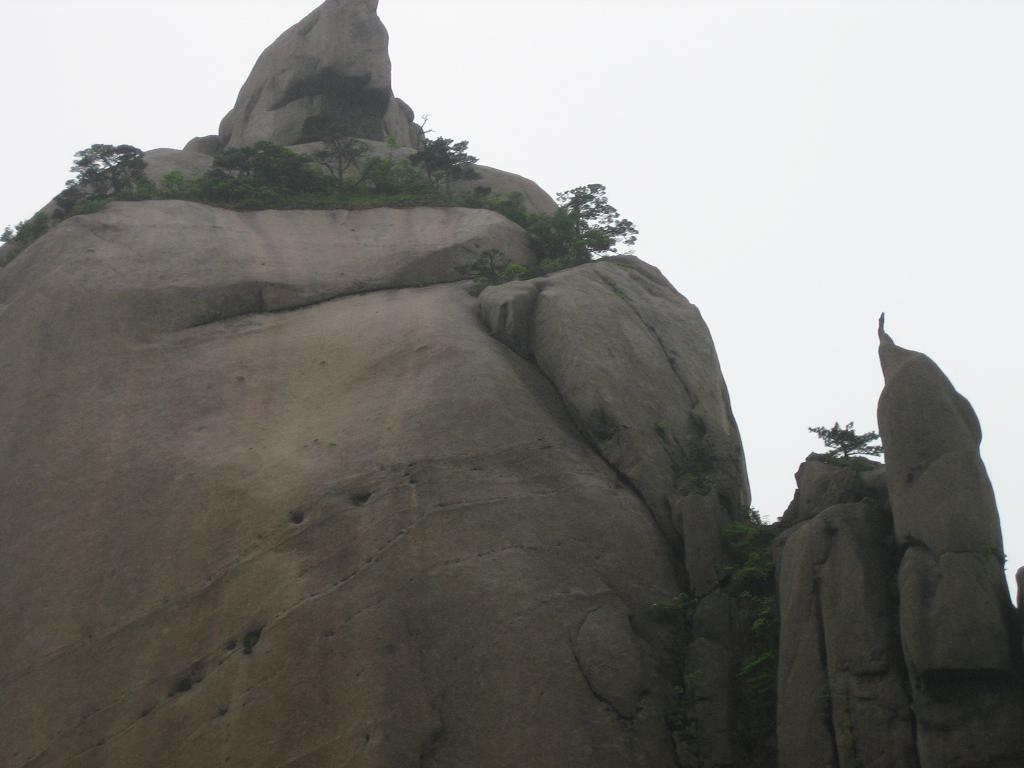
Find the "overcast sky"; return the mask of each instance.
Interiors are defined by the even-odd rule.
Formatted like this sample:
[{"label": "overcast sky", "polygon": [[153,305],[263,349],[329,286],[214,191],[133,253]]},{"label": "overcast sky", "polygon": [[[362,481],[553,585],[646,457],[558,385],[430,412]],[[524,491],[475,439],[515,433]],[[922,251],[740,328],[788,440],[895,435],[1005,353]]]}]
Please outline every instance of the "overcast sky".
[{"label": "overcast sky", "polygon": [[[395,90],[441,134],[467,140],[482,162],[531,177],[551,193],[589,182],[606,183],[612,202],[641,229],[637,255],[656,266],[703,312],[715,339],[746,447],[755,506],[774,519],[793,495],[793,471],[817,443],[806,427],[854,420],[859,431],[873,430],[880,382],[874,322],[883,309],[896,343],[930,354],[974,405],[985,429],[983,451],[1000,503],[1011,572],[1024,563],[1024,478],[1021,471],[1021,298],[1024,237],[1024,2],[795,1],[527,1],[381,0],[380,13],[391,34]],[[94,142],[180,147],[192,136],[214,133],[262,49],[320,3],[316,0],[57,1],[1,0],[0,72],[4,109],[0,147],[0,226],[26,218],[63,187],[74,152]]]}]

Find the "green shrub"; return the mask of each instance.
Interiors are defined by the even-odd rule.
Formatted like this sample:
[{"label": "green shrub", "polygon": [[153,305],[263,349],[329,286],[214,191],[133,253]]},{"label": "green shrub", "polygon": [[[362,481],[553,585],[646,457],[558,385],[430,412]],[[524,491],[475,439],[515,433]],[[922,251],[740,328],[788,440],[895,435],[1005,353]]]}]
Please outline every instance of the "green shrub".
[{"label": "green shrub", "polygon": [[[615,253],[618,245],[635,243],[636,228],[608,204],[604,186],[593,184],[558,194],[561,205],[553,215],[528,214],[522,194],[496,195],[482,185],[467,193],[452,193],[451,182],[479,177],[470,165],[477,159],[467,153],[468,143],[442,138],[429,140],[411,158],[369,157],[366,143],[344,136],[340,127],[328,136],[324,149],[308,157],[266,140],[245,148],[227,150],[214,159],[213,167],[205,173],[188,177],[180,171],[169,172],[155,186],[145,178],[143,152],[129,145],[94,145],[77,153],[72,170],[76,175],[57,198],[56,220],[97,212],[114,200],[180,199],[238,210],[281,209],[363,209],[377,207],[454,206],[492,209],[530,232],[539,267],[531,269],[515,264],[498,252],[486,252],[465,271],[479,285],[490,285],[542,275],[578,265],[603,254]],[[15,243],[14,255],[47,230],[51,219],[41,212],[15,229],[7,228],[1,241]]]},{"label": "green shrub", "polygon": [[29,245],[48,231],[50,227],[50,217],[42,212],[38,212],[29,219],[18,223],[15,227],[6,227],[0,237],[0,242],[6,244],[5,253],[0,259],[0,267],[4,267],[12,261]]},{"label": "green shrub", "polygon": [[739,696],[736,741],[748,753],[751,766],[775,766],[773,745],[776,716],[776,684],[778,664],[778,628],[776,610],[772,543],[778,531],[776,525],[765,525],[756,510],[750,508],[747,521],[732,523],[722,530],[723,543],[731,562],[730,587],[737,596],[747,654],[740,662],[736,674]]},{"label": "green shrub", "polygon": [[530,275],[530,271],[526,267],[514,263],[501,251],[497,249],[489,249],[482,252],[478,258],[469,266],[456,268],[458,272],[473,279],[478,286],[485,287],[512,281],[522,280]]}]

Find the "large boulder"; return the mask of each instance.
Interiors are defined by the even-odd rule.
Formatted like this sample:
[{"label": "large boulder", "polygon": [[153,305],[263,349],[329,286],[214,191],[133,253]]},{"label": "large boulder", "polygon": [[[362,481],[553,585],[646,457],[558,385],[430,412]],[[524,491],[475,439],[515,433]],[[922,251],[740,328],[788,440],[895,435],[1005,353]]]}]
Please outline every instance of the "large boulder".
[{"label": "large boulder", "polygon": [[1022,644],[1024,644],[1024,566],[1016,572],[1017,598],[1018,626],[1018,630],[1022,638]]},{"label": "large boulder", "polygon": [[[7,278],[0,288],[0,305],[21,299],[28,284],[40,296],[63,296],[62,302],[75,301],[78,312],[120,318],[127,329],[146,327],[164,331],[191,327],[261,312],[280,312],[352,294],[462,280],[459,269],[473,262],[484,249],[499,248],[518,263],[529,265],[534,259],[526,232],[503,217],[488,210],[449,208],[237,212],[183,201],[151,201],[139,203],[115,202],[96,215],[72,217],[33,245],[31,260],[24,253],[4,271]],[[51,308],[36,304],[43,317]]]},{"label": "large boulder", "polygon": [[835,505],[784,533],[776,542],[776,552],[780,621],[778,696],[778,740],[780,765],[789,768],[814,768],[858,766],[865,768],[917,768],[913,720],[898,639],[896,597],[890,587],[898,557],[888,513],[871,501]]},{"label": "large boulder", "polygon": [[222,149],[219,135],[215,134],[211,135],[193,137],[184,147],[184,151],[207,155],[213,157],[217,155]]},{"label": "large boulder", "polygon": [[166,148],[158,148],[144,153],[146,179],[157,186],[167,174],[174,172],[180,173],[187,179],[201,176],[213,167],[213,157],[209,154],[189,149],[181,150]]},{"label": "large boulder", "polygon": [[837,465],[828,461],[827,457],[821,454],[811,454],[800,466],[795,476],[797,487],[793,500],[782,516],[783,527],[787,527],[808,520],[820,512],[837,504],[856,502],[869,497],[884,505],[886,498],[885,474],[882,466],[866,460],[861,460],[845,465]]},{"label": "large boulder", "polygon": [[885,449],[896,540],[903,553],[898,575],[902,645],[913,688],[918,745],[922,766],[1017,765],[1024,761],[1024,739],[1018,724],[1024,720],[1023,699],[1019,680],[1020,648],[1003,568],[1003,545],[993,491],[979,453],[981,429],[973,409],[932,360],[920,353],[898,347],[881,327],[879,355],[886,384],[878,405],[878,425]]},{"label": "large boulder", "polygon": [[285,146],[319,140],[332,125],[342,125],[350,135],[379,140],[391,137],[401,146],[417,146],[422,132],[414,125],[412,109],[393,97],[387,32],[376,13],[378,0],[329,0],[284,33],[262,54],[240,92],[234,108],[224,117],[219,130],[221,146],[238,147],[266,140]]},{"label": "large boulder", "polygon": [[478,178],[458,181],[452,184],[452,191],[467,193],[479,187],[485,187],[495,195],[506,196],[520,195],[526,212],[552,215],[557,210],[558,206],[548,193],[533,181],[517,174],[478,164],[472,166]]},{"label": "large boulder", "polygon": [[[606,459],[642,494],[665,530],[682,538],[681,522],[671,512],[672,504],[692,495],[720,499],[733,520],[749,506],[749,490],[740,437],[711,337],[697,308],[681,297],[656,269],[632,257],[614,257],[523,283],[510,283],[486,289],[480,296],[481,310],[491,332],[534,361],[561,393],[578,424]],[[639,373],[627,380],[614,374],[623,369]]]},{"label": "large boulder", "polygon": [[[477,300],[453,280],[455,264],[487,246],[525,255],[525,233],[491,212],[450,209],[229,212],[188,202],[115,203],[98,214],[71,218],[30,247],[0,275],[0,492],[0,685],[11,706],[0,708],[0,764],[35,768],[107,766],[381,766],[574,768],[673,765],[677,630],[650,607],[682,592],[671,542],[643,496],[672,489],[637,491],[592,439],[544,372],[491,337],[479,321]],[[587,372],[601,392],[656,396],[659,409],[677,402],[677,388],[662,396],[642,377],[677,356],[682,377],[706,393],[709,433],[732,426],[720,400],[725,387],[701,357],[682,358],[686,346],[707,351],[709,342],[689,305],[638,263],[581,269],[552,283],[566,296],[606,271],[630,295],[643,288],[659,306],[639,310],[681,319],[654,329],[666,349],[643,370],[620,365]],[[548,305],[568,328],[584,328],[595,319],[586,303]],[[710,467],[715,478],[739,477],[742,458],[734,435],[732,462]],[[629,304],[603,306],[626,329],[639,322]],[[649,414],[635,412],[658,442]],[[613,418],[634,418],[628,401]]]},{"label": "large boulder", "polygon": [[741,441],[710,334],[697,309],[678,293],[657,270],[630,256],[606,259],[530,281],[486,288],[480,295],[481,315],[493,335],[534,364],[554,386],[585,438],[622,480],[640,496],[681,565],[680,580],[697,605],[692,624],[693,635],[684,652],[687,685],[686,715],[692,725],[680,746],[682,765],[729,765],[742,759],[735,736],[735,601],[724,593],[731,564],[722,543],[722,530],[732,522],[746,518],[750,498]]}]

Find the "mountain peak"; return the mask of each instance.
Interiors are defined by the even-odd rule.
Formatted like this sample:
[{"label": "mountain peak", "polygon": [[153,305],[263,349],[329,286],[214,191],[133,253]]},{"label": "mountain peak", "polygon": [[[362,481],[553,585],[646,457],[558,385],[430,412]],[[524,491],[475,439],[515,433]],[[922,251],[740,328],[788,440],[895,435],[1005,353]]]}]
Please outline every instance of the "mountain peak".
[{"label": "mountain peak", "polygon": [[240,92],[234,108],[225,116],[219,129],[222,146],[239,147],[266,141],[289,145],[321,140],[329,129],[339,127],[347,134],[378,141],[391,137],[402,146],[417,146],[420,135],[410,108],[395,98],[391,86],[391,64],[388,52],[388,33],[377,15],[377,0],[328,0],[282,35],[262,53]]}]

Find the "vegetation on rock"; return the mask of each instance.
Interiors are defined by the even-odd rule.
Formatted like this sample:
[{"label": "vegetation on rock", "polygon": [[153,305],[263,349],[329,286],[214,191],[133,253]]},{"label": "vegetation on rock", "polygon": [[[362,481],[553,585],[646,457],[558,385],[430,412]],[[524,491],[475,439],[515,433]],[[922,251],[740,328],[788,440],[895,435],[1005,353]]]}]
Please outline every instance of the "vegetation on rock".
[{"label": "vegetation on rock", "polygon": [[396,157],[393,143],[387,155],[373,155],[367,142],[346,135],[346,126],[337,124],[328,134],[322,149],[308,156],[268,141],[220,153],[209,171],[189,177],[178,170],[167,174],[155,185],[144,176],[145,162],[142,151],[132,146],[95,144],[77,153],[71,169],[75,176],[57,198],[53,216],[43,212],[3,233],[0,241],[15,245],[6,249],[5,263],[47,231],[52,221],[95,212],[114,200],[180,199],[238,210],[281,209],[361,209],[379,207],[450,206],[491,209],[521,226],[533,236],[539,264],[534,270],[512,263],[499,251],[484,252],[464,273],[482,286],[530,278],[587,262],[599,256],[617,253],[619,245],[634,245],[638,230],[608,203],[605,187],[599,184],[586,185],[558,194],[559,208],[553,215],[527,213],[522,194],[497,195],[483,185],[468,192],[453,191],[452,182],[479,178],[472,165],[477,159],[467,153],[468,143],[442,137],[426,140],[421,149],[407,158]]},{"label": "vegetation on rock", "polygon": [[774,766],[776,762],[774,743],[779,636],[772,543],[778,532],[778,525],[765,525],[756,510],[751,508],[749,521],[737,522],[725,527],[722,532],[723,542],[733,564],[730,579],[730,589],[738,596],[739,629],[743,637],[742,647],[745,651],[736,673],[738,688],[738,712],[736,738],[738,746],[746,752],[751,766]]},{"label": "vegetation on rock", "polygon": [[20,222],[13,228],[8,225],[0,236],[0,241],[6,246],[4,255],[0,255],[0,268],[11,262],[26,246],[46,233],[50,226],[50,218],[45,212],[38,212],[28,220]]},{"label": "vegetation on rock", "polygon": [[146,183],[144,153],[133,145],[94,144],[76,153],[71,171],[76,177],[66,182],[66,189],[56,197],[57,209],[55,218],[59,219],[82,211],[75,208],[89,201],[131,194]]},{"label": "vegetation on rock", "polygon": [[532,272],[527,267],[514,263],[501,251],[497,249],[489,249],[482,252],[474,262],[466,267],[456,268],[460,273],[472,278],[478,286],[482,287],[528,278]]},{"label": "vegetation on rock", "polygon": [[599,256],[617,253],[619,244],[634,245],[638,231],[631,221],[622,218],[616,209],[609,204],[605,187],[599,184],[588,184],[558,194],[559,210],[551,217],[536,217],[527,227],[537,240],[542,262],[547,264],[547,271],[581,264]]},{"label": "vegetation on rock", "polygon": [[[749,508],[747,519],[726,525],[721,532],[723,546],[731,565],[720,586],[736,599],[737,647],[743,649],[735,669],[737,712],[734,741],[750,768],[774,768],[777,759],[775,741],[776,707],[776,682],[778,667],[779,629],[775,591],[775,577],[772,544],[779,531],[779,524],[765,524],[755,508]],[[684,592],[667,601],[654,604],[651,608],[676,614],[689,629],[703,597]],[[670,714],[677,736],[685,740],[687,729],[693,726]],[[681,701],[686,699],[691,672],[676,688]]]},{"label": "vegetation on rock", "polygon": [[809,431],[817,435],[825,444],[827,451],[824,455],[826,462],[839,466],[846,466],[856,457],[879,456],[884,452],[881,445],[871,445],[880,438],[877,432],[872,432],[857,434],[854,429],[854,422],[849,422],[842,428],[837,421],[833,427],[808,427]]},{"label": "vegetation on rock", "polygon": [[409,159],[412,164],[422,167],[435,191],[439,191],[443,188],[446,192],[450,192],[451,181],[480,178],[471,165],[479,159],[467,153],[468,141],[453,142],[452,138],[436,137],[438,138],[424,140],[422,147]]}]

